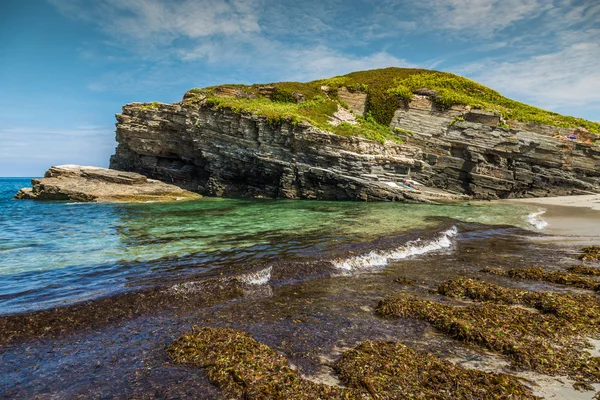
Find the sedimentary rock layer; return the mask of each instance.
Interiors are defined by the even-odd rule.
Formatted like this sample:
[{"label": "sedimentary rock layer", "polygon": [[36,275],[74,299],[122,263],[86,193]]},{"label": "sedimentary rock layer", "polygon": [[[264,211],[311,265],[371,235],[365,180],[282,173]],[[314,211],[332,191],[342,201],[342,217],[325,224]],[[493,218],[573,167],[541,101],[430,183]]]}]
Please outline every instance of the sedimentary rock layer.
[{"label": "sedimentary rock layer", "polygon": [[[111,168],[137,172],[205,195],[336,200],[435,202],[463,199],[467,196],[482,199],[600,193],[600,147],[591,144],[566,140],[564,136],[574,130],[504,121],[497,115],[457,106],[445,111],[437,110],[427,95],[415,95],[409,105],[396,111],[390,127],[397,127],[404,141],[402,145],[388,141],[384,144],[362,138],[338,136],[303,123],[295,125],[287,122],[271,123],[264,117],[198,103],[153,104],[135,103],[124,106],[122,113],[117,115],[117,150],[111,161]],[[358,114],[364,109],[365,96],[353,96],[351,109]],[[405,187],[402,183],[409,177],[423,183],[420,191]]]},{"label": "sedimentary rock layer", "polygon": [[162,104],[151,107],[136,103],[124,106],[122,114],[117,115],[117,140],[119,144],[115,154],[111,159],[111,168],[127,171],[134,171],[205,195],[303,199],[429,202],[439,202],[461,199],[460,195],[424,188],[417,190],[405,187],[400,183],[414,170],[422,170],[423,164],[421,150],[414,146],[400,145],[389,142],[384,144],[360,138],[339,136],[316,128],[308,124],[270,123],[264,117],[236,112],[228,109],[214,109],[208,105]]},{"label": "sedimentary rock layer", "polygon": [[499,127],[500,116],[473,110],[456,107],[444,112],[437,111],[426,96],[415,96],[409,108],[397,110],[391,124],[413,134],[402,134],[404,142],[422,149],[422,159],[427,166],[414,172],[416,178],[431,186],[460,192],[484,199],[519,197],[539,197],[596,193],[600,192],[600,146],[572,140],[567,139],[568,134],[578,133],[577,129],[568,129],[548,126],[506,121],[505,127]]},{"label": "sedimentary rock layer", "polygon": [[87,202],[105,201],[110,202],[158,201],[169,201],[198,198],[197,194],[187,191],[176,186],[149,179],[145,176],[131,172],[125,172],[96,167],[69,165],[50,167],[43,179],[32,179],[32,188],[21,189],[16,195],[16,199],[59,200],[65,200]]}]

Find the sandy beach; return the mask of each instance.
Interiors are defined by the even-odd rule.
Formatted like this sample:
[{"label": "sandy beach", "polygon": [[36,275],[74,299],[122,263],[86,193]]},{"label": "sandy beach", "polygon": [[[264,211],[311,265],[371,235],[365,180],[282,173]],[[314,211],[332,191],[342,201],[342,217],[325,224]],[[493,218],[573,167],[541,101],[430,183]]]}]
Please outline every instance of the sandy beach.
[{"label": "sandy beach", "polygon": [[[501,203],[524,204],[529,204],[533,206],[539,206],[539,210],[534,217],[534,223],[542,223],[540,231],[553,236],[543,238],[543,240],[553,240],[558,236],[567,244],[571,245],[576,244],[596,244],[600,238],[600,195],[584,195],[580,196],[567,196],[540,198],[500,200]],[[547,225],[543,226],[545,221]]]},{"label": "sandy beach", "polygon": [[563,206],[583,208],[587,208],[593,210],[600,211],[600,195],[580,195],[578,196],[563,196],[555,197],[537,198],[517,199],[507,200],[511,202],[536,204],[550,206]]}]

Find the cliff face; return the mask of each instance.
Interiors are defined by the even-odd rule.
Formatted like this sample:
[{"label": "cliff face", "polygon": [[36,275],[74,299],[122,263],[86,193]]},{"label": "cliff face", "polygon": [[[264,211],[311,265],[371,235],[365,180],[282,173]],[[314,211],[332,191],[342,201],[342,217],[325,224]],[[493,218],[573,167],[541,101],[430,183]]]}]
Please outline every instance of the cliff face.
[{"label": "cliff face", "polygon": [[511,128],[499,128],[500,116],[458,106],[440,113],[426,96],[415,96],[409,108],[397,110],[391,124],[414,133],[402,135],[405,143],[421,148],[426,167],[415,173],[415,177],[430,185],[464,193],[483,199],[518,197],[538,197],[579,194],[600,192],[600,146],[567,139],[569,135],[582,136],[586,131],[549,126],[506,121]]},{"label": "cliff face", "polygon": [[[335,135],[316,128],[309,124],[269,123],[264,117],[236,112],[226,108],[215,108],[203,103],[148,104],[135,103],[124,106],[122,114],[117,114],[117,149],[110,166],[114,169],[137,172],[205,195],[308,199],[433,202],[461,199],[466,195],[484,199],[594,193],[600,192],[600,147],[553,137],[556,132],[570,133],[557,128],[511,123],[516,129],[498,127],[500,116],[470,110],[462,106],[455,106],[444,112],[438,111],[427,96],[416,95],[408,106],[396,111],[391,126],[401,128],[404,144],[400,145],[389,141],[384,144],[361,138]],[[349,107],[358,114],[364,111],[365,96],[353,96]],[[421,190],[410,189],[401,184],[408,177],[423,183]]]},{"label": "cliff face", "polygon": [[345,137],[319,130],[309,124],[293,124],[286,122],[272,124],[262,117],[237,113],[228,109],[214,109],[206,105],[186,105],[178,103],[169,105],[157,105],[151,108],[140,104],[131,104],[124,107],[122,114],[117,115],[117,140],[119,144],[109,166],[114,169],[134,171],[205,195],[305,199],[435,202],[460,199],[461,196],[437,190],[414,190],[398,185],[411,171],[421,170],[424,165],[420,148],[412,146],[377,142],[354,137]]}]

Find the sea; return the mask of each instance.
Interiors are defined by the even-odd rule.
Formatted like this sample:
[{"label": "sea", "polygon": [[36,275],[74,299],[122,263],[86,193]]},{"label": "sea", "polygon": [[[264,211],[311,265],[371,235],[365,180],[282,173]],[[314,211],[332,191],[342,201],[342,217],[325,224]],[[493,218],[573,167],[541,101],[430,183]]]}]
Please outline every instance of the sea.
[{"label": "sea", "polygon": [[[535,231],[544,231],[543,211],[536,207],[481,203],[440,206],[411,204],[288,200],[206,198],[193,201],[136,204],[14,200],[14,196],[20,188],[30,186],[30,178],[0,178],[0,315],[58,307],[159,283],[164,284],[193,275],[214,275],[227,266],[236,266],[237,271],[251,270],[277,262],[332,258],[332,264],[342,272],[381,269],[392,261],[450,248],[453,242],[460,239],[461,227],[467,230],[475,224],[490,226],[512,226]],[[386,238],[398,238],[397,242],[380,249],[374,248],[363,254],[334,260],[336,251],[363,243],[372,243]],[[428,240],[409,234],[428,231]]]},{"label": "sea", "polygon": [[[338,384],[331,363],[345,350],[367,340],[398,340],[410,347],[486,370],[503,370],[498,357],[450,339],[425,322],[407,319],[396,321],[378,317],[373,311],[381,299],[403,293],[446,302],[434,291],[443,281],[465,275],[505,285],[517,284],[480,273],[482,267],[515,267],[577,263],[573,250],[548,240],[545,209],[521,203],[472,202],[450,205],[211,198],[165,203],[102,203],[48,202],[12,199],[20,188],[30,186],[30,178],[0,178],[0,385],[0,398],[110,399],[115,398],[206,399],[227,398],[199,369],[173,365],[164,348],[194,327],[227,327],[241,330],[285,356],[302,375],[319,383]],[[557,384],[555,380],[526,375],[540,384],[540,393],[558,399],[581,399],[568,381]],[[520,287],[538,290],[562,290],[538,283],[522,283]]]}]

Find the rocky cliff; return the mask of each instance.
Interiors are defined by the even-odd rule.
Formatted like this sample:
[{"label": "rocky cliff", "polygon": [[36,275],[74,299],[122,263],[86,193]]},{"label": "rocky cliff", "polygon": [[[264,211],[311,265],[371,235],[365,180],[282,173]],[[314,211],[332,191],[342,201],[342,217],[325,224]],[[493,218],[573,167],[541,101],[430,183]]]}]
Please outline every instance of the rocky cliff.
[{"label": "rocky cliff", "polygon": [[126,105],[117,117],[117,140],[119,144],[109,166],[114,169],[137,172],[205,195],[302,199],[434,202],[461,199],[460,195],[433,189],[422,188],[416,190],[399,185],[412,171],[421,171],[425,165],[421,150],[415,146],[401,145],[390,142],[381,143],[356,137],[346,137],[320,130],[309,124],[294,124],[285,121],[273,124],[262,117],[226,109],[215,109],[209,105],[163,104],[148,108],[139,103]]},{"label": "rocky cliff", "polygon": [[[173,104],[135,103],[124,106],[122,113],[117,115],[117,150],[111,161],[111,169],[137,172],[205,195],[307,199],[432,202],[464,199],[468,196],[485,199],[592,193],[600,193],[600,146],[579,139],[591,134],[584,128],[559,128],[515,120],[506,120],[498,113],[481,111],[462,103],[440,108],[436,90],[415,90],[408,101],[400,102],[391,110],[390,133],[403,140],[369,140],[370,131],[360,131],[350,125],[372,126],[362,116],[373,111],[374,95],[365,93],[365,87],[334,87],[317,82],[310,92],[293,92],[286,98],[278,86],[259,86],[250,91],[236,87],[205,91],[188,92],[181,102]],[[293,117],[272,118],[271,109],[263,107],[268,98],[278,105],[287,101],[305,111],[301,103],[310,102],[309,112],[329,102],[338,103],[338,111],[329,116],[332,127],[310,121],[298,120]],[[213,97],[238,99],[234,106],[216,102]],[[407,178],[418,181],[417,189],[405,185]],[[264,108],[250,108],[254,102]],[[332,132],[339,125],[341,134]]]}]

